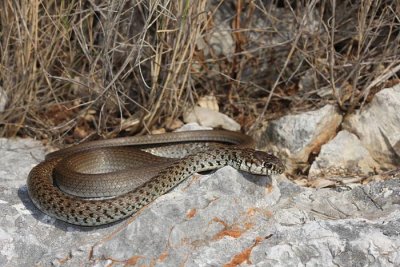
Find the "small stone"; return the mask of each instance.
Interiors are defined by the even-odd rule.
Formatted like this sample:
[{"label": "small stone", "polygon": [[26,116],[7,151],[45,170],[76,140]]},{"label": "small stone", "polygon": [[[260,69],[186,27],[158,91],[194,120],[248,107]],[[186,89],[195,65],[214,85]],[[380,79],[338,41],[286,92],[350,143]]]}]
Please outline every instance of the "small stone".
[{"label": "small stone", "polygon": [[165,128],[157,128],[159,129],[155,129],[151,131],[151,134],[161,134],[166,133],[166,132]]},{"label": "small stone", "polygon": [[8,98],[6,93],[4,89],[0,86],[0,113],[3,112],[4,112],[6,106],[8,101]]},{"label": "small stone", "polygon": [[172,117],[168,117],[170,118],[167,118],[165,124],[167,129],[170,130],[174,130],[178,129],[184,125],[184,123],[179,119],[175,119],[177,118],[173,119]]},{"label": "small stone", "polygon": [[183,117],[185,123],[191,123],[195,122],[202,126],[210,127],[215,128],[221,128],[226,130],[235,131],[239,131],[241,127],[237,122],[230,118],[226,115],[219,112],[215,111],[205,108],[196,106],[190,111],[185,113]]},{"label": "small stone", "polygon": [[209,96],[204,96],[199,99],[197,104],[201,107],[205,108],[218,112],[219,110],[218,102],[215,96],[211,95],[207,95]]},{"label": "small stone", "polygon": [[370,152],[371,156],[385,168],[390,169],[392,168],[400,162],[400,158],[396,153],[395,149],[396,144],[400,139],[400,84],[396,85],[396,86],[382,90],[376,94],[371,102],[361,110],[358,111],[354,114],[349,115],[343,122],[343,128],[355,134],[360,140],[363,146]]},{"label": "small stone", "polygon": [[357,136],[345,130],[338,132],[336,137],[326,144],[322,146],[321,151],[312,164],[309,173],[309,178],[340,176],[342,180],[347,176],[351,177],[359,175],[364,175],[374,174],[380,167],[378,163],[372,158],[368,151],[361,143]]}]

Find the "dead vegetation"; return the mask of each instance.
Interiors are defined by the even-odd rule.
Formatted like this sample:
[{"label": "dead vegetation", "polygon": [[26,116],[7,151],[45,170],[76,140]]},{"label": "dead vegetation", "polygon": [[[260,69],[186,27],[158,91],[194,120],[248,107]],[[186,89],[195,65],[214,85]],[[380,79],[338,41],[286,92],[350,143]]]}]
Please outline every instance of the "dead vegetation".
[{"label": "dead vegetation", "polygon": [[199,96],[216,95],[221,111],[236,119],[246,130],[257,127],[265,120],[285,114],[314,108],[329,102],[336,103],[345,112],[352,112],[361,106],[382,88],[399,81],[400,65],[400,5],[398,1],[284,1],[241,0],[219,1],[173,1],[151,0],[133,1],[57,0],[33,1],[4,0],[0,4],[0,100],[7,98],[5,110],[0,113],[0,136],[30,136],[62,143],[91,138],[130,135],[139,132],[146,132],[158,127],[169,127],[165,123],[180,117],[183,110],[195,104]]}]

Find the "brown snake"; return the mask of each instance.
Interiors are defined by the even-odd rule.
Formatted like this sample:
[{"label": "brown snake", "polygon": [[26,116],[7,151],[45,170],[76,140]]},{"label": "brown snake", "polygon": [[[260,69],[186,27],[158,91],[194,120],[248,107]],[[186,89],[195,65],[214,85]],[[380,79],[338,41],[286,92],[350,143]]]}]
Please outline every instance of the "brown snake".
[{"label": "brown snake", "polygon": [[[240,170],[255,174],[268,175],[283,172],[284,166],[278,158],[268,153],[253,150],[254,142],[250,137],[239,133],[224,131],[195,131],[112,139],[84,143],[51,153],[46,156],[46,160],[32,169],[27,180],[28,192],[34,204],[43,212],[60,220],[73,224],[87,226],[95,226],[111,223],[130,216],[159,196],[167,192],[188,177],[194,173],[215,169],[228,165]],[[170,151],[177,145],[175,152],[185,152],[186,156],[180,159],[165,158],[152,155],[137,149],[147,149],[153,152],[162,151],[159,147],[167,146]],[[216,142],[225,145],[207,145]]]}]

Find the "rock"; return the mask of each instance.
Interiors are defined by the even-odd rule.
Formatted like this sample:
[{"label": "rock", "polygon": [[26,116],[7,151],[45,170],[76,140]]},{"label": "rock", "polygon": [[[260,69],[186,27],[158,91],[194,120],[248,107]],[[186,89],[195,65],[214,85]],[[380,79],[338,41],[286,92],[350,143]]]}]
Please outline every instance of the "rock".
[{"label": "rock", "polygon": [[0,114],[2,111],[3,113],[7,104],[8,100],[7,94],[4,89],[0,86]]},{"label": "rock", "polygon": [[393,148],[394,150],[394,151],[399,158],[400,156],[400,140],[397,142],[396,143]]},{"label": "rock", "polygon": [[87,228],[73,226],[50,218],[35,208],[28,198],[25,183],[29,170],[43,158],[44,151],[38,143],[28,139],[18,140],[1,139],[0,152],[2,159],[0,163],[0,212],[2,216],[0,223],[0,266],[7,266],[120,266],[125,265],[184,266],[220,266],[224,265],[287,266],[317,265],[326,266],[344,266],[355,263],[365,266],[400,266],[400,213],[398,197],[400,193],[400,178],[398,172],[393,179],[368,184],[317,190],[298,186],[281,176],[261,177],[240,173],[229,166],[207,175],[194,175],[165,195],[160,197],[131,218],[107,227]]},{"label": "rock", "polygon": [[33,266],[43,258],[44,266],[48,266],[59,257],[61,262],[69,259],[70,255],[76,255],[72,252],[78,247],[87,247],[84,254],[79,257],[73,258],[75,262],[83,261],[87,262],[89,245],[94,243],[103,234],[109,231],[107,229],[90,232],[65,224],[58,222],[54,219],[42,213],[33,206],[27,194],[26,181],[29,171],[44,158],[44,148],[40,142],[29,139],[0,139],[0,154],[2,159],[0,163],[0,212],[1,216],[0,225],[0,266]]},{"label": "rock", "polygon": [[45,154],[43,146],[41,142],[30,139],[25,139],[9,140],[4,138],[0,138],[0,153],[1,157],[0,178],[1,178],[0,187],[2,189],[19,188],[25,184],[26,175],[37,163],[43,159]]},{"label": "rock", "polygon": [[315,178],[328,177],[329,180],[332,176],[339,180],[347,177],[351,178],[358,175],[370,175],[375,173],[380,167],[378,163],[373,159],[366,148],[362,146],[362,145],[358,138],[353,134],[345,130],[338,132],[336,137],[321,147],[321,150],[317,158],[313,162],[309,171],[309,178]]},{"label": "rock", "polygon": [[197,103],[198,106],[209,109],[215,111],[219,112],[219,107],[217,99],[214,95],[205,95],[207,96],[200,97]]},{"label": "rock", "polygon": [[221,128],[226,130],[235,131],[239,131],[241,127],[237,122],[230,118],[226,115],[219,112],[215,111],[205,108],[196,106],[190,111],[185,113],[183,117],[185,123],[191,123],[195,122],[203,126],[214,128]]},{"label": "rock", "polygon": [[[139,265],[148,265],[153,261],[170,266],[179,266],[186,254],[191,250],[192,260],[187,262],[189,266],[206,263],[206,259],[219,259],[213,265],[229,261],[230,254],[223,255],[223,251],[233,251],[241,246],[239,237],[248,235],[252,228],[250,224],[252,210],[265,206],[276,201],[279,196],[278,191],[270,191],[271,179],[264,177],[258,178],[248,175],[244,177],[235,170],[229,167],[216,171],[212,176],[195,177],[181,185],[169,194],[163,196],[156,201],[151,211],[143,213],[138,217],[127,227],[120,232],[112,236],[110,240],[95,247],[93,251],[93,256],[98,259],[111,258],[122,260],[136,256],[143,257],[138,261]],[[133,233],[146,233],[145,240],[138,239],[138,235]],[[127,246],[131,248],[135,253],[122,248]],[[225,181],[229,176],[229,184]],[[117,256],[114,252],[118,252]]]},{"label": "rock", "polygon": [[400,156],[396,153],[394,148],[396,144],[400,139],[400,84],[393,87],[385,89],[377,93],[369,104],[360,111],[348,116],[343,123],[343,128],[355,134],[360,140],[364,147],[368,149],[372,157],[384,167],[389,169],[396,165],[400,165]]},{"label": "rock", "polygon": [[202,130],[212,130],[212,128],[210,127],[201,126],[197,123],[193,122],[195,123],[189,123],[185,124],[174,132],[178,132],[189,131]]},{"label": "rock", "polygon": [[334,106],[330,105],[327,105],[318,110],[311,111],[296,115],[288,115],[277,120],[270,122],[265,130],[261,135],[258,146],[263,150],[281,151],[288,158],[289,158],[296,163],[307,163],[311,153],[317,154],[319,151],[321,146],[335,136],[337,129],[342,121],[342,117]]},{"label": "rock", "polygon": [[169,130],[176,130],[183,126],[184,125],[183,121],[180,121],[182,120],[175,118],[175,119],[172,117],[168,117],[170,118],[166,118],[166,123],[165,121],[166,127]]}]

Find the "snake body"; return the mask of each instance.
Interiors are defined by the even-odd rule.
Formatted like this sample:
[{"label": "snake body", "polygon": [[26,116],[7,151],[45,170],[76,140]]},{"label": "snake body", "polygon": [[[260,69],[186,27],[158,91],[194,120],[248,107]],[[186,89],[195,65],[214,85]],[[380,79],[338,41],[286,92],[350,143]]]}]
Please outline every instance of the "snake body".
[{"label": "snake body", "polygon": [[[256,174],[267,175],[283,172],[284,167],[281,161],[271,154],[252,149],[253,141],[250,137],[238,133],[222,131],[196,131],[146,136],[122,138],[90,142],[57,151],[49,154],[44,161],[32,169],[28,177],[27,183],[29,195],[35,205],[43,212],[60,220],[73,224],[85,226],[94,226],[112,223],[130,216],[161,195],[167,192],[194,173],[215,169],[229,165],[237,169]],[[167,159],[149,155],[150,162],[145,163],[146,156],[145,152],[130,150],[131,146],[156,150],[158,146],[180,144],[189,142],[200,148],[203,142],[222,142],[227,144],[220,146],[209,146],[199,153],[197,148],[195,153],[187,155],[181,159]],[[62,191],[54,180],[53,174],[57,168],[65,169],[69,160],[71,166],[78,165],[78,171],[71,171],[72,179],[80,181],[73,185],[71,190],[66,192]],[[135,179],[138,175],[134,169],[140,169],[151,170],[151,175],[127,189],[120,189],[119,183],[123,185],[130,179]],[[95,192],[87,193],[79,192],[80,183],[89,191],[95,191],[100,186],[104,192],[99,195]],[[102,175],[91,169],[96,167],[110,176],[97,182],[96,177]],[[111,187],[115,187],[122,193],[112,197],[107,190]],[[145,160],[139,160],[139,165],[134,165],[131,158],[144,156]],[[80,172],[88,177],[77,177]],[[154,163],[158,163],[162,167],[156,167]],[[113,185],[113,180],[121,180]],[[106,157],[99,156],[102,152]],[[108,184],[106,179],[111,179]]]}]

